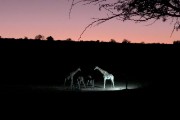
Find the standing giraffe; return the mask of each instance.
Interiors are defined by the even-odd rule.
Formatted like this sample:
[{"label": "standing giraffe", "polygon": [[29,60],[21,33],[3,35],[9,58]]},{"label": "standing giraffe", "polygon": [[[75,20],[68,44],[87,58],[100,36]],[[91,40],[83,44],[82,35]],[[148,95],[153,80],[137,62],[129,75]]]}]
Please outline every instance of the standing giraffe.
[{"label": "standing giraffe", "polygon": [[103,74],[104,82],[104,87],[105,89],[106,80],[111,80],[111,81],[113,85],[114,88],[114,76],[106,71],[102,69],[97,66],[96,66],[94,70],[98,70]]},{"label": "standing giraffe", "polygon": [[70,88],[72,89],[73,87],[74,75],[78,73],[77,72],[81,71],[81,69],[79,67],[78,69],[72,72],[71,72],[69,76],[65,78],[64,87],[65,85],[67,80],[71,80]]}]

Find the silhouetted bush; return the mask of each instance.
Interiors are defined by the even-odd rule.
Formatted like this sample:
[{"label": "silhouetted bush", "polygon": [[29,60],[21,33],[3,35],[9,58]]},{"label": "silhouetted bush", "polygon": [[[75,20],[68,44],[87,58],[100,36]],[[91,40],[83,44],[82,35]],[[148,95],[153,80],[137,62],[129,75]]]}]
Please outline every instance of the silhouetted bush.
[{"label": "silhouetted bush", "polygon": [[124,44],[127,44],[132,42],[126,39],[125,39],[121,42]]},{"label": "silhouetted bush", "polygon": [[101,40],[96,40],[97,43],[101,42],[99,41]]},{"label": "silhouetted bush", "polygon": [[71,38],[67,38],[66,41],[72,41],[72,39]]},{"label": "silhouetted bush", "polygon": [[37,40],[44,40],[44,36],[39,34],[40,35],[36,35],[35,38]]},{"label": "silhouetted bush", "polygon": [[48,36],[50,37],[47,37],[47,41],[54,41],[54,38],[52,36]]},{"label": "silhouetted bush", "polygon": [[141,42],[140,44],[145,44],[145,42]]},{"label": "silhouetted bush", "polygon": [[178,41],[174,41],[173,44],[180,44],[180,40],[176,40]]},{"label": "silhouetted bush", "polygon": [[112,43],[116,43],[116,40],[112,39],[109,41]]},{"label": "silhouetted bush", "polygon": [[26,36],[23,38],[26,40],[28,40],[28,37]]}]

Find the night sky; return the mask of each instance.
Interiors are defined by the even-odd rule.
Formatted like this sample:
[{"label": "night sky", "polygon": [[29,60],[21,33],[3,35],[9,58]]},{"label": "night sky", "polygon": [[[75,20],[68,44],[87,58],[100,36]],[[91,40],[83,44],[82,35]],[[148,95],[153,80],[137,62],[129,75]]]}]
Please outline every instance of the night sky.
[{"label": "night sky", "polygon": [[[84,29],[89,23],[93,21],[91,18],[94,18],[106,16],[106,13],[103,11],[98,11],[98,6],[87,6],[79,5],[74,7],[71,14],[71,19],[69,19],[69,11],[71,4],[68,0],[0,0],[0,36],[4,37],[13,38],[24,38],[25,35],[29,38],[34,38],[37,34],[41,34],[47,37],[51,35],[56,39],[64,40],[62,39],[72,38],[73,40],[77,40],[79,36]],[[124,39],[128,39],[132,42],[159,43],[171,43],[175,40],[179,40],[180,36],[179,32],[175,32],[171,38],[170,37],[173,27],[174,26],[170,24],[170,20],[164,23],[159,21],[154,24],[150,26],[145,26],[152,22],[136,24],[132,22],[123,22],[116,20],[112,20],[95,27],[93,27],[87,30],[85,34],[82,37],[83,40],[96,40],[109,41],[110,39],[114,39],[120,42]]]}]

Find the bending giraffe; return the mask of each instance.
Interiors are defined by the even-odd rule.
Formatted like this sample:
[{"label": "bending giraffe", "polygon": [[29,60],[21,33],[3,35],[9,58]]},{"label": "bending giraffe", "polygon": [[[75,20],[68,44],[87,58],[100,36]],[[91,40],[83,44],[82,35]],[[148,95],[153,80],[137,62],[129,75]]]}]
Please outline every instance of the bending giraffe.
[{"label": "bending giraffe", "polygon": [[88,87],[91,86],[89,87],[94,88],[94,80],[91,75],[88,75],[87,85]]},{"label": "bending giraffe", "polygon": [[65,78],[64,87],[65,85],[67,81],[67,80],[71,80],[70,88],[72,89],[74,84],[73,81],[74,83],[74,75],[78,73],[77,72],[81,71],[81,69],[79,67],[78,69],[72,72],[71,72],[69,76]]},{"label": "bending giraffe", "polygon": [[85,89],[86,87],[86,86],[84,82],[84,77],[83,76],[79,76],[77,80],[78,86],[80,90],[81,88],[81,83]]},{"label": "bending giraffe", "polygon": [[105,89],[106,81],[107,80],[111,80],[111,81],[113,85],[114,88],[114,76],[106,71],[102,69],[97,66],[96,66],[94,70],[98,70],[103,74],[104,82],[104,87]]}]

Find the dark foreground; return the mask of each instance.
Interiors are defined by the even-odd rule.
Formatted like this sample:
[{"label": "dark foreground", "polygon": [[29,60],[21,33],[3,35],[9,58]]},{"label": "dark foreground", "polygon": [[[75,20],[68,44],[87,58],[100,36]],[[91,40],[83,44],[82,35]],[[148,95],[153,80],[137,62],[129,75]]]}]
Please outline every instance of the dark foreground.
[{"label": "dark foreground", "polygon": [[[72,104],[89,105],[89,103],[93,103],[97,106],[103,102],[114,105],[112,104],[127,105],[124,103],[131,103],[135,104],[143,102],[145,103],[142,105],[148,105],[154,101],[160,103],[163,101],[176,101],[178,97],[179,86],[178,82],[180,79],[179,74],[180,62],[179,55],[180,47],[175,45],[145,44],[125,44],[90,42],[54,42],[26,40],[17,41],[13,40],[5,41],[0,41],[0,53],[1,57],[0,62],[0,86],[1,100],[5,99],[12,101],[10,103],[15,100],[20,101],[28,100],[31,101],[35,101],[40,99],[41,102],[50,103],[58,102],[62,104]],[[115,76],[115,81],[124,81],[149,83],[149,86],[143,88],[114,91],[65,91],[54,89],[33,89],[33,86],[50,86],[62,84],[64,83],[64,78],[68,76],[70,72],[74,71],[79,67],[83,70],[74,77],[92,75],[95,80],[103,81],[102,74],[94,70],[94,66],[99,66]]]},{"label": "dark foreground", "polygon": [[[152,88],[150,87],[134,89],[111,91],[78,91],[80,90],[72,91],[65,91],[54,89],[49,88],[43,89],[38,88],[34,89],[30,86],[26,86],[22,87],[18,86],[8,86],[3,87],[5,88],[1,87],[0,97],[1,95],[1,105],[9,111],[13,109],[13,113],[19,109],[27,114],[26,111],[30,111],[34,113],[36,111],[39,116],[40,113],[47,114],[52,113],[56,113],[66,117],[73,117],[68,114],[82,115],[80,114],[87,115],[93,117],[98,115],[102,117],[115,115],[118,116],[133,114],[139,115],[140,114],[146,114],[152,116],[156,111],[159,116],[161,112],[173,111],[174,109],[179,103],[178,91],[170,89]],[[91,116],[92,114],[93,112],[93,116]]]}]

